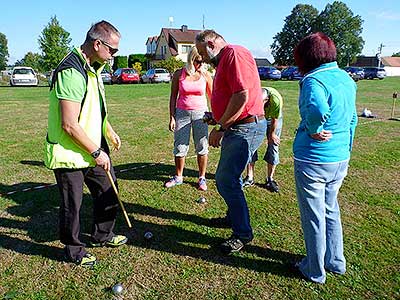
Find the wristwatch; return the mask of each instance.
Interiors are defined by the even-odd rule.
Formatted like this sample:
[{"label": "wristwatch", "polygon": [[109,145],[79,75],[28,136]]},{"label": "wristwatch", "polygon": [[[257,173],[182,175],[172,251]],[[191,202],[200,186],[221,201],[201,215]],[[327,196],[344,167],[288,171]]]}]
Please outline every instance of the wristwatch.
[{"label": "wristwatch", "polygon": [[222,125],[218,123],[218,125],[217,123],[214,127],[214,129],[219,132],[224,132],[225,130],[222,126]]},{"label": "wristwatch", "polygon": [[102,150],[100,147],[99,149],[98,149],[91,153],[91,156],[95,159],[99,157]]}]

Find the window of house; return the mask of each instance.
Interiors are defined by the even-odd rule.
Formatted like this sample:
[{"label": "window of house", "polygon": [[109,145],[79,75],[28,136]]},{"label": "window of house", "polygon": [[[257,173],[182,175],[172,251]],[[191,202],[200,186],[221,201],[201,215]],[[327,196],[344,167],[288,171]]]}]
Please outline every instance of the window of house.
[{"label": "window of house", "polygon": [[189,53],[189,52],[191,48],[191,46],[187,45],[182,45],[182,53]]}]

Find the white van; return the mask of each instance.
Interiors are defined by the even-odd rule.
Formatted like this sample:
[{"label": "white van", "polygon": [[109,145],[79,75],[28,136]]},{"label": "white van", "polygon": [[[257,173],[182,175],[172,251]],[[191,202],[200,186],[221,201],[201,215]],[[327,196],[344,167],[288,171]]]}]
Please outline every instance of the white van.
[{"label": "white van", "polygon": [[14,67],[11,74],[10,81],[10,85],[13,86],[38,86],[38,79],[36,74],[33,69],[29,67],[25,67],[21,66],[22,67]]}]

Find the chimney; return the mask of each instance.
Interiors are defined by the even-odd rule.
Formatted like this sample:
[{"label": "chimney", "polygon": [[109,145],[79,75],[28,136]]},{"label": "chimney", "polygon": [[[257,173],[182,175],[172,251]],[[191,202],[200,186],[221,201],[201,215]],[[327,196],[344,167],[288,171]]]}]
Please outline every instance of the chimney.
[{"label": "chimney", "polygon": [[186,32],[188,28],[187,25],[182,25],[181,27],[181,31],[184,32]]}]

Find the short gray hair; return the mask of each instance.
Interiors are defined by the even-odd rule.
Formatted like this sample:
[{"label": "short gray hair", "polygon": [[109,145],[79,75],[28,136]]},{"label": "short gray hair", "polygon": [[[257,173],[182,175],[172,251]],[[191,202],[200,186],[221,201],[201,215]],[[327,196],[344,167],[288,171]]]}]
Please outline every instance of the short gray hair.
[{"label": "short gray hair", "polygon": [[98,22],[91,26],[91,27],[87,33],[85,43],[92,42],[90,41],[98,40],[107,41],[109,36],[113,34],[118,36],[119,38],[121,35],[117,29],[110,23],[106,21],[102,20],[102,21]]},{"label": "short gray hair", "polygon": [[196,42],[201,43],[203,43],[210,40],[214,40],[218,38],[224,39],[222,36],[215,31],[213,30],[208,29],[202,31],[196,35]]}]

